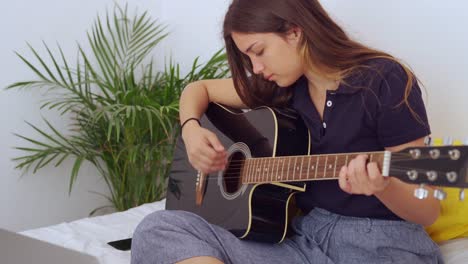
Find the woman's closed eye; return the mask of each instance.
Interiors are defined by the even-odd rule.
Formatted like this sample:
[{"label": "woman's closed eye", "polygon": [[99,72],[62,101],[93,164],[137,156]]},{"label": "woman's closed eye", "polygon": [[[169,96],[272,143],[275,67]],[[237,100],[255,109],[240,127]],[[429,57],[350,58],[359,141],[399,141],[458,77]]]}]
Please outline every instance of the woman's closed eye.
[{"label": "woman's closed eye", "polygon": [[257,57],[263,55],[264,49],[263,49],[260,51],[255,53],[255,57],[256,55]]}]

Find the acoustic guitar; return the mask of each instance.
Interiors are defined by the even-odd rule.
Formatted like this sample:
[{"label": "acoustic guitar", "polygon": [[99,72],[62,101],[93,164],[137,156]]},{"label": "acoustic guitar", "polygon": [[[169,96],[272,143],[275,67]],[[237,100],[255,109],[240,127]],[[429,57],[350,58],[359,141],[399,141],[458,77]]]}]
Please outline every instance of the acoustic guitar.
[{"label": "acoustic guitar", "polygon": [[[367,154],[370,162],[376,162],[381,169],[382,175],[395,177],[406,182],[439,186],[464,188],[468,186],[468,171],[467,146],[449,146],[408,148],[398,152],[380,151],[374,152],[310,155],[310,134],[300,116],[291,109],[261,107],[247,112],[237,111],[215,103],[211,103],[201,121],[202,126],[215,133],[227,150],[228,156],[228,164],[225,170],[206,175],[197,172],[189,163],[183,141],[179,138],[176,146],[168,185],[166,210],[185,210],[198,214],[209,222],[225,228],[240,238],[269,242],[281,242],[288,233],[288,221],[295,209],[293,203],[294,193],[306,191],[306,181],[338,179],[339,169],[359,154]],[[415,191],[415,196],[420,199],[426,198],[429,192],[422,186]],[[445,199],[443,190],[436,190],[433,195],[438,199]]]},{"label": "acoustic guitar", "polygon": [[[177,140],[167,188],[166,210],[185,210],[199,215],[211,223],[221,226],[240,238],[266,242],[281,242],[288,234],[289,219],[297,213],[294,204],[294,194],[306,191],[306,181],[329,180],[336,180],[341,167],[360,154],[367,154],[370,162],[375,162],[379,165],[382,175],[394,177],[409,183],[416,183],[422,185],[414,191],[417,199],[427,198],[429,193],[423,185],[466,188],[468,184],[468,146],[447,146],[408,148],[398,152],[380,151],[372,152],[311,155],[309,131],[298,114],[293,109],[261,107],[246,112],[232,109],[216,103],[211,103],[201,121],[201,125],[215,133],[228,152],[228,164],[225,170],[206,175],[198,172],[189,163],[184,143],[180,137]],[[131,238],[108,243],[119,249],[130,250]],[[433,194],[435,198],[442,200],[446,197],[442,190],[436,190]],[[460,200],[465,194],[460,191]]]}]

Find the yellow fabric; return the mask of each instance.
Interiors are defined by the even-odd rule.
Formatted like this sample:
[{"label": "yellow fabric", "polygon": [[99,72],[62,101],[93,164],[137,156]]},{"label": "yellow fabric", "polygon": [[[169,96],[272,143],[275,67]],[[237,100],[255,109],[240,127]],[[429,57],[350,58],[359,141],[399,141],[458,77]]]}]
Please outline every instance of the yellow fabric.
[{"label": "yellow fabric", "polygon": [[436,222],[432,225],[425,229],[434,241],[439,242],[451,239],[462,237],[468,237],[468,201],[459,201],[459,189],[451,188],[442,188],[447,194],[447,198],[441,202],[441,212],[439,217]]},{"label": "yellow fabric", "polygon": [[[460,201],[459,198],[459,194],[460,190],[456,188],[441,188],[448,194],[445,200],[441,201],[441,212],[439,217],[434,224],[426,228],[427,233],[429,234],[434,241],[439,242],[456,238],[464,237],[468,237],[468,200]],[[442,145],[442,140],[436,138],[433,145]],[[462,141],[456,140],[453,145],[462,145]],[[468,197],[468,189],[466,192]]]}]

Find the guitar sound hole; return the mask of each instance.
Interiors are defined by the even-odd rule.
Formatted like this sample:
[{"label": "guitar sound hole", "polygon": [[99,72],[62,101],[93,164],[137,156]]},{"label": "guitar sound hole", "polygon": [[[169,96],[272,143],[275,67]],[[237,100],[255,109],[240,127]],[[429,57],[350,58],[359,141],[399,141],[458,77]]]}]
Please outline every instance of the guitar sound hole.
[{"label": "guitar sound hole", "polygon": [[225,170],[223,178],[225,192],[229,194],[233,194],[235,193],[241,188],[242,184],[240,179],[240,175],[241,169],[245,159],[243,153],[239,152],[234,152],[230,157],[230,158],[227,170]]}]

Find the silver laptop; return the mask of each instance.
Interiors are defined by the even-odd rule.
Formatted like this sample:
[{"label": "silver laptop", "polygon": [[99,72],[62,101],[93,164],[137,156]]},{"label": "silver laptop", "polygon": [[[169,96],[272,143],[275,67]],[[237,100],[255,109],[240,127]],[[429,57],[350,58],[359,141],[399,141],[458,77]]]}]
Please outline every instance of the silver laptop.
[{"label": "silver laptop", "polygon": [[88,264],[99,264],[98,260],[94,257],[80,252],[55,245],[16,233],[2,229],[0,229],[0,264],[27,264],[31,263],[38,264]]}]

